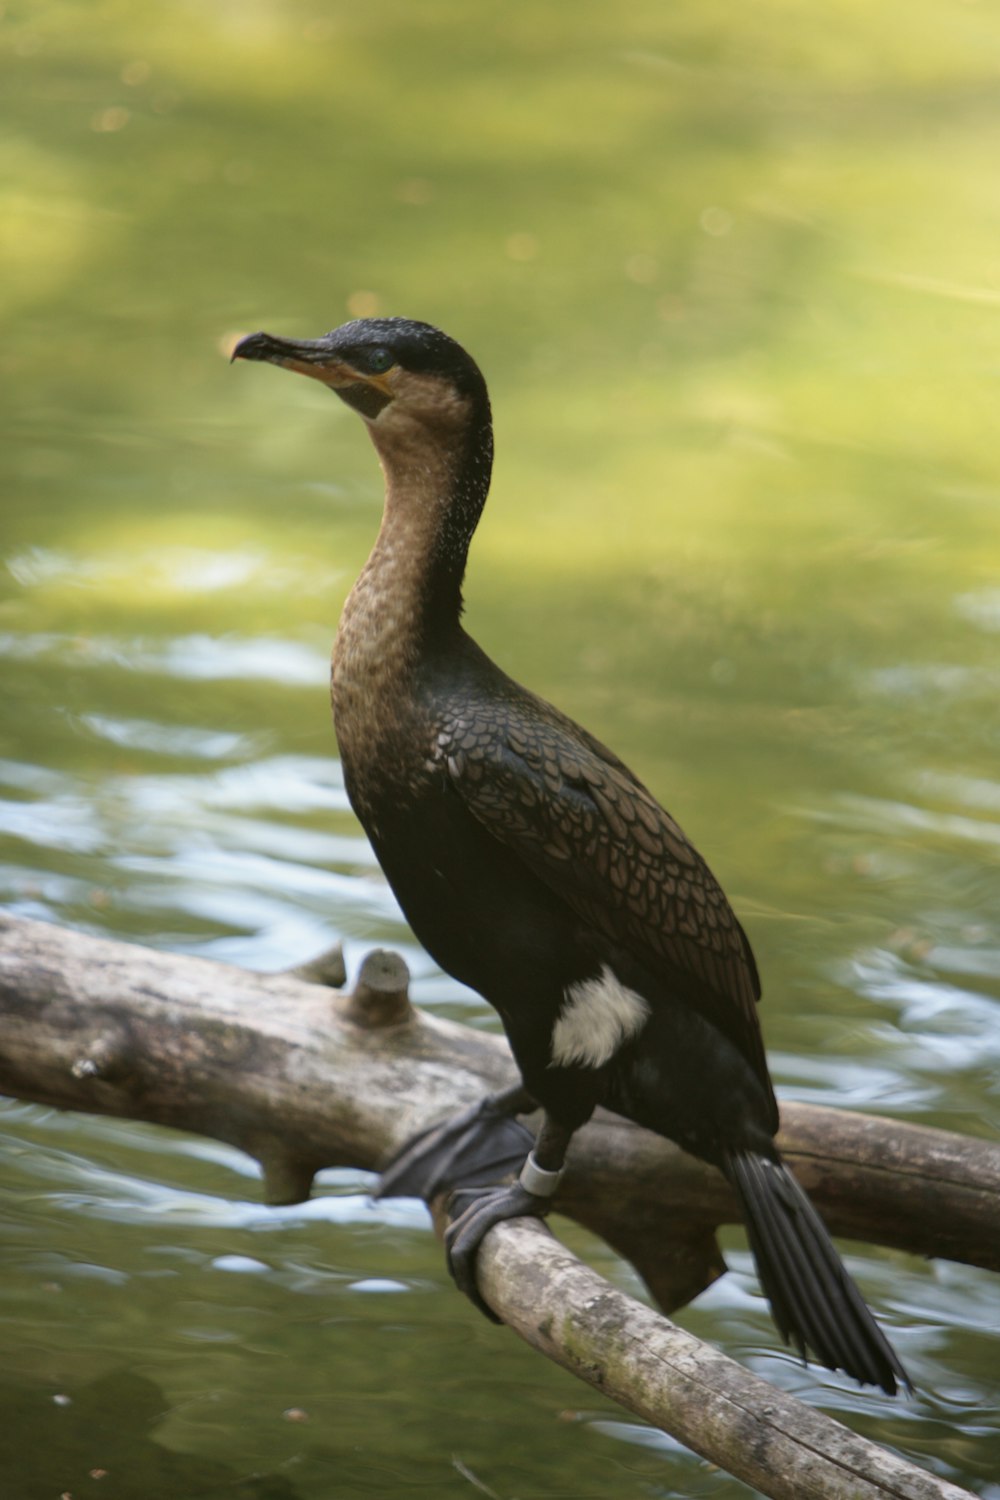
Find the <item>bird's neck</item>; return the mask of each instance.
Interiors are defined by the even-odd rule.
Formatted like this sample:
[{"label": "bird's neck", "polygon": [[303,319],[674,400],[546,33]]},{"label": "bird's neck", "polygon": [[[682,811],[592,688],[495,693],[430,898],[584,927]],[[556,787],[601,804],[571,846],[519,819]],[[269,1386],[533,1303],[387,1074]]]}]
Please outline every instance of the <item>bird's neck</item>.
[{"label": "bird's neck", "polygon": [[493,459],[492,431],[488,407],[455,430],[409,419],[394,423],[384,418],[369,428],[384,471],[386,485],[384,511],[379,536],[362,576],[379,591],[392,589],[391,615],[425,645],[456,626],[462,609],[462,585],[470,544],[488,493]]},{"label": "bird's neck", "polygon": [[334,650],[333,691],[337,729],[342,743],[360,733],[370,740],[404,715],[421,659],[446,650],[460,632],[461,590],[469,546],[488,491],[492,461],[492,437],[488,406],[475,421],[445,430],[408,419],[386,424],[384,416],[369,427],[386,477],[384,516],[375,546],[345,605]]}]

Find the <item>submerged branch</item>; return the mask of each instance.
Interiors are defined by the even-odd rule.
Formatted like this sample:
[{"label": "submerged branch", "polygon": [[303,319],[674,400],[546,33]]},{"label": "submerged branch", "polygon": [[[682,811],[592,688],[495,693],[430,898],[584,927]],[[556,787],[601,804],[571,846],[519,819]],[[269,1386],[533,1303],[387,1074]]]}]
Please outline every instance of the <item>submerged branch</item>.
[{"label": "submerged branch", "polygon": [[[331,1165],[378,1170],[410,1134],[515,1077],[504,1041],[414,1010],[407,999],[405,966],[393,954],[370,954],[351,994],[326,987],[336,965],[269,975],[82,935],[41,923],[0,916],[0,1091],[57,1107],[143,1120],[210,1135],[240,1147],[261,1162],[269,1202],[297,1202],[308,1195],[314,1172]],[[964,1494],[904,1464],[916,1487],[892,1488],[876,1464],[900,1464],[868,1443],[846,1487],[836,1488],[837,1443],[858,1440],[615,1291],[537,1228],[522,1224],[497,1228],[487,1240],[482,1259],[483,1288],[510,1325],[550,1356],[769,1495],[943,1497]],[[786,1103],[780,1145],[834,1232],[1000,1270],[1000,1150],[986,1143],[890,1120]],[[558,1207],[629,1258],[665,1310],[688,1301],[726,1269],[714,1235],[718,1225],[739,1220],[735,1203],[722,1177],[670,1144],[614,1116],[602,1115],[576,1135]],[[809,1452],[809,1472],[787,1487],[788,1444]],[[821,1482],[819,1456],[835,1466]]]}]

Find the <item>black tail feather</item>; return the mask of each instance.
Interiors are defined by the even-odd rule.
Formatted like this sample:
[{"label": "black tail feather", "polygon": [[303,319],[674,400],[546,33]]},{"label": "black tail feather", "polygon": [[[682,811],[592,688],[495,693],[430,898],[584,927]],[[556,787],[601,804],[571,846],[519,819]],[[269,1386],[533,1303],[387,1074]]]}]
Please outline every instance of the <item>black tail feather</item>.
[{"label": "black tail feather", "polygon": [[805,1357],[807,1349],[828,1368],[842,1370],[863,1384],[877,1385],[892,1396],[900,1385],[913,1389],[904,1368],[874,1319],[836,1251],[817,1212],[784,1163],[753,1153],[733,1153],[726,1158],[725,1171],[739,1197],[760,1279],[780,1334]]}]

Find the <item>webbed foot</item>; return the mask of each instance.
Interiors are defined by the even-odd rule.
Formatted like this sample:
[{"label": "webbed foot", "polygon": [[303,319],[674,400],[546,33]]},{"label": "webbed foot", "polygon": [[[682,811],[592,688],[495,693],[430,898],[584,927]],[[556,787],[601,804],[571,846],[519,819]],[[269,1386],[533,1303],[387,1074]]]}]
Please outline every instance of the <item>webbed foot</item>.
[{"label": "webbed foot", "polygon": [[442,1192],[459,1189],[478,1189],[487,1184],[493,1184],[520,1168],[534,1143],[533,1133],[513,1116],[519,1111],[530,1111],[536,1106],[523,1089],[517,1088],[489,1097],[409,1139],[382,1173],[375,1197],[420,1197],[429,1203]]},{"label": "webbed foot", "polygon": [[[497,1223],[523,1216],[545,1216],[559,1184],[572,1128],[557,1123],[546,1113],[537,1143],[529,1130],[514,1118],[515,1113],[532,1111],[536,1105],[522,1085],[492,1096],[410,1139],[381,1176],[376,1196],[419,1196],[429,1203],[442,1192],[450,1191],[448,1213],[451,1221],[445,1235],[447,1263],[456,1284],[484,1314],[494,1322],[501,1321],[482,1299],[476,1284],[475,1263],[480,1243]],[[498,1180],[518,1170],[518,1179],[510,1185],[498,1185]]]},{"label": "webbed foot", "polygon": [[482,1241],[494,1226],[504,1221],[525,1216],[544,1217],[551,1205],[551,1197],[534,1195],[518,1181],[508,1186],[460,1189],[453,1194],[449,1204],[449,1213],[455,1215],[445,1233],[445,1244],[448,1267],[457,1286],[485,1316],[495,1323],[503,1322],[480,1295],[476,1280],[476,1258]]}]

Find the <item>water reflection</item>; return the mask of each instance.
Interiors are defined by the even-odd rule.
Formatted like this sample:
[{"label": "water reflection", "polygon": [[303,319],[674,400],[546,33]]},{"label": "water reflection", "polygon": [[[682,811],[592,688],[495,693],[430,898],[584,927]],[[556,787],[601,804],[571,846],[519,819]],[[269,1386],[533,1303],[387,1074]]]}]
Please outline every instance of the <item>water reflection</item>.
[{"label": "water reflection", "polygon": [[201,680],[252,679],[284,686],[315,686],[326,682],[329,669],[327,655],[291,641],[268,638],[244,639],[211,637],[202,635],[184,636],[165,641],[121,640],[109,637],[64,635],[53,633],[17,635],[0,632],[0,655],[19,660],[49,659],[64,663],[70,660],[77,669],[110,664],[144,676],[160,674]]},{"label": "water reflection", "polygon": [[[276,1474],[249,1474],[228,1464],[171,1450],[155,1437],[171,1410],[171,1403],[155,1382],[130,1370],[120,1370],[88,1383],[71,1383],[69,1389],[53,1391],[49,1386],[0,1385],[0,1398],[6,1418],[0,1430],[0,1466],[10,1493],[31,1500],[36,1497],[81,1494],[92,1490],[117,1500],[151,1500],[185,1496],[189,1500],[221,1496],[242,1500],[300,1500],[301,1492],[286,1477]],[[30,1448],[24,1444],[24,1432],[33,1434]]]},{"label": "water reflection", "polygon": [[254,747],[252,736],[215,731],[200,727],[169,725],[138,719],[117,719],[97,714],[82,714],[78,722],[97,736],[115,745],[181,758],[212,759],[245,758]]},{"label": "water reflection", "polygon": [[844,797],[841,804],[844,812],[857,826],[897,833],[914,830],[940,836],[1000,845],[1000,824],[950,813],[944,813],[909,803],[871,798],[854,798]]},{"label": "water reflection", "polygon": [[27,588],[66,584],[113,591],[132,587],[138,579],[147,593],[168,592],[202,593],[254,584],[254,588],[286,589],[289,577],[281,570],[276,570],[264,551],[226,551],[189,547],[167,547],[148,554],[134,548],[122,553],[85,556],[38,546],[12,552],[5,560],[5,566],[19,584]]}]

